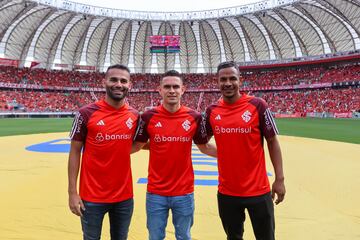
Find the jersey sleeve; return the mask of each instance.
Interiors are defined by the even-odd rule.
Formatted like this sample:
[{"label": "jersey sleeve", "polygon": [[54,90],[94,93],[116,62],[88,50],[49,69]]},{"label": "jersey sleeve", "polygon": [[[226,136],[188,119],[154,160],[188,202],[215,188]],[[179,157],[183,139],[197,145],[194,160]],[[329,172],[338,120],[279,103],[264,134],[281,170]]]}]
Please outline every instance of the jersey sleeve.
[{"label": "jersey sleeve", "polygon": [[140,113],[138,111],[131,107],[129,107],[129,111],[135,116],[136,120],[135,124],[136,128],[135,128],[136,130],[134,135],[133,136],[133,141],[135,141],[135,138],[137,133],[139,129],[140,121]]},{"label": "jersey sleeve", "polygon": [[148,135],[147,127],[152,116],[151,112],[147,111],[140,115],[139,120],[138,127],[134,140],[140,142],[147,142],[149,138],[149,133]]},{"label": "jersey sleeve", "polygon": [[213,132],[210,122],[210,118],[211,112],[214,106],[212,105],[207,108],[203,117],[203,122],[206,133],[208,138],[211,138],[213,136]]},{"label": "jersey sleeve", "polygon": [[197,126],[195,134],[194,133],[193,139],[195,144],[206,144],[208,141],[208,139],[205,127],[205,123],[201,114],[197,112],[194,111],[192,114],[195,119]]},{"label": "jersey sleeve", "polygon": [[69,135],[70,139],[73,140],[78,141],[85,142],[86,137],[87,133],[87,120],[88,120],[85,115],[82,111],[80,111],[76,113],[74,118],[71,131]]},{"label": "jersey sleeve", "polygon": [[260,129],[264,137],[267,139],[279,134],[276,124],[267,103],[262,99],[257,97],[256,101],[258,102],[257,105],[256,103],[259,114],[260,124]]}]

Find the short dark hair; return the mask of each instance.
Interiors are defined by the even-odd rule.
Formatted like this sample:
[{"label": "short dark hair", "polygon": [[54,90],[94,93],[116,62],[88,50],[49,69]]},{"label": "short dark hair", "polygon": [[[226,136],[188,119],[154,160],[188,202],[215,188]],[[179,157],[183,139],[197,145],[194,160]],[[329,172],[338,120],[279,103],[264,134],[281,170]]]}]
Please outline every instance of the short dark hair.
[{"label": "short dark hair", "polygon": [[106,73],[111,69],[117,69],[124,70],[128,72],[130,75],[130,69],[126,66],[122,64],[116,64],[109,66],[107,69]]},{"label": "short dark hair", "polygon": [[180,78],[180,79],[183,84],[183,78],[182,76],[178,71],[174,70],[170,70],[166,72],[165,72],[162,77],[161,81],[162,83],[163,78],[167,77],[172,76]]},{"label": "short dark hair", "polygon": [[181,78],[183,77],[181,75],[178,71],[174,70],[170,70],[164,73],[163,78],[169,76],[175,76]]},{"label": "short dark hair", "polygon": [[226,61],[228,62],[223,62],[218,65],[217,70],[217,72],[218,74],[220,70],[225,68],[229,68],[233,67],[237,69],[240,74],[240,71],[239,66],[236,62],[232,61]]}]

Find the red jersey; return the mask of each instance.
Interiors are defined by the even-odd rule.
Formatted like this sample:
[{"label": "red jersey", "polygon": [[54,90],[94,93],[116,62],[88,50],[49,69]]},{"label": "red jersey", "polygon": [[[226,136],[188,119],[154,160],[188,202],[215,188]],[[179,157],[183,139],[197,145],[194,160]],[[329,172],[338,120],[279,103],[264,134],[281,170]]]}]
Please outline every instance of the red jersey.
[{"label": "red jersey", "polygon": [[194,175],[191,157],[192,139],[197,144],[204,144],[208,142],[206,133],[200,113],[183,106],[175,113],[168,112],[163,106],[159,106],[142,114],[140,121],[139,128],[135,141],[146,142],[150,139],[150,155],[148,173],[148,181],[147,190],[148,192],[164,196],[177,196],[194,192]]},{"label": "red jersey", "polygon": [[219,100],[217,104],[211,105],[206,111],[206,128],[209,136],[214,135],[217,147],[219,179],[219,192],[226,195],[237,196],[255,196],[264,194],[270,191],[270,186],[267,175],[263,145],[264,138],[270,138],[278,134],[276,126],[270,111],[266,103],[263,99],[250,96],[244,94],[238,101],[232,104],[226,103],[223,99]]},{"label": "red jersey", "polygon": [[137,111],[130,107],[126,104],[118,109],[112,107],[103,100],[95,103],[82,107],[76,115],[70,135],[71,140],[82,141],[84,145],[81,165],[80,180],[80,197],[87,201],[103,203],[119,202],[133,197],[132,174],[131,175],[130,156],[131,148],[137,125],[139,115]]}]

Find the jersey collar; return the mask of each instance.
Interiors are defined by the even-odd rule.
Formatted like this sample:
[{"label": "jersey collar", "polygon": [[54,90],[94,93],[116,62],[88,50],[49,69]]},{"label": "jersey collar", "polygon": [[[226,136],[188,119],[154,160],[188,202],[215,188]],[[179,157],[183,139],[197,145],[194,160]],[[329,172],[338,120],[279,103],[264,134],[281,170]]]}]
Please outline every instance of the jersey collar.
[{"label": "jersey collar", "polygon": [[229,107],[238,105],[243,102],[246,101],[247,101],[247,100],[250,96],[246,94],[241,94],[240,98],[235,102],[233,103],[228,103],[222,98],[219,100],[220,104],[225,106],[229,106]]},{"label": "jersey collar", "polygon": [[99,101],[99,104],[105,107],[106,109],[114,111],[121,111],[126,108],[127,104],[126,101],[123,106],[117,109],[118,108],[115,108],[106,102],[105,99],[103,99]]},{"label": "jersey collar", "polygon": [[160,107],[160,111],[161,111],[168,115],[174,115],[182,111],[183,110],[183,106],[181,104],[180,107],[177,111],[172,113],[173,112],[169,112],[162,104]]}]

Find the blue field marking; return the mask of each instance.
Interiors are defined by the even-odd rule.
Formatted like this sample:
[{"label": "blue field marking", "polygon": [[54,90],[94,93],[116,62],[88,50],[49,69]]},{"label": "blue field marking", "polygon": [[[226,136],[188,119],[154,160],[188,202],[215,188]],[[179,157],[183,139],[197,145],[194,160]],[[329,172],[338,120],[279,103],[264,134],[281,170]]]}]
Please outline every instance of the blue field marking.
[{"label": "blue field marking", "polygon": [[202,162],[198,161],[193,162],[193,165],[206,165],[213,166],[217,166],[217,163],[212,162],[208,162],[200,161]]},{"label": "blue field marking", "polygon": [[200,186],[218,186],[218,180],[214,180],[202,179],[195,179],[195,185]]},{"label": "blue field marking", "polygon": [[[55,153],[68,153],[70,149],[70,143],[70,139],[66,138],[62,139],[58,139],[37,144],[31,145],[25,148],[26,150],[34,152]],[[218,167],[217,166],[216,158],[210,157],[204,154],[200,153],[193,153],[192,155],[193,165],[202,165],[214,167]],[[204,186],[218,186],[218,179],[195,179],[195,185]],[[218,176],[218,172],[217,169],[213,171],[198,170],[194,170],[194,176]],[[147,184],[147,178],[139,178],[137,183],[142,184]],[[270,172],[266,172],[268,176],[274,176]],[[63,141],[69,142],[69,143],[58,143]],[[192,151],[199,151],[193,148]]]},{"label": "blue field marking", "polygon": [[208,171],[198,170],[194,170],[194,175],[209,176],[218,176],[218,172],[216,171]]},{"label": "blue field marking", "polygon": [[194,161],[201,160],[210,160],[215,161],[218,159],[211,157],[193,157],[192,159],[193,161],[196,160]]},{"label": "blue field marking", "polygon": [[137,182],[139,184],[147,184],[148,181],[147,178],[139,178]]},{"label": "blue field marking", "polygon": [[[34,152],[56,153],[68,153],[70,149],[70,140],[68,139],[58,139],[50,141],[49,141],[37,144],[31,145],[25,148],[26,150]],[[62,141],[69,141],[69,143],[67,144],[60,144],[57,142],[61,142]]]},{"label": "blue field marking", "polygon": [[[199,186],[218,186],[218,181],[217,176],[218,178],[217,163],[217,159],[213,157],[211,157],[202,153],[198,153],[200,151],[196,151],[197,153],[192,153],[192,162],[195,168],[200,165],[209,166],[215,170],[200,170],[194,169],[195,180],[194,181],[194,185]],[[200,179],[198,178],[202,176],[210,176],[214,178],[215,179]]]}]

